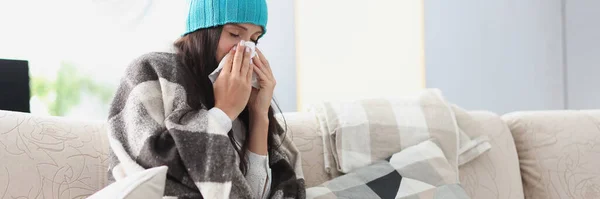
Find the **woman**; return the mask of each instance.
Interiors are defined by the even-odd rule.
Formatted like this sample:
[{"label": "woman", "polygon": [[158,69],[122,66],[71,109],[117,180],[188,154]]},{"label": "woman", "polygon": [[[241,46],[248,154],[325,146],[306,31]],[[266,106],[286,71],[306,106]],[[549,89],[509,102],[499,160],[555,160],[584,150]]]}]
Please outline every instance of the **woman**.
[{"label": "woman", "polygon": [[[266,33],[267,9],[265,0],[191,0],[187,23],[187,31],[175,44],[178,53],[151,53],[138,58],[127,70],[112,104],[109,118],[111,154],[109,178],[118,180],[145,169],[164,165],[169,166],[164,196],[187,198],[305,198],[304,184],[298,152],[275,118],[271,101],[276,83],[269,63],[259,49],[253,59],[245,41],[257,42]],[[225,65],[213,85],[207,76],[216,69],[221,61]],[[259,89],[252,88],[250,81],[254,72],[259,78]]]}]

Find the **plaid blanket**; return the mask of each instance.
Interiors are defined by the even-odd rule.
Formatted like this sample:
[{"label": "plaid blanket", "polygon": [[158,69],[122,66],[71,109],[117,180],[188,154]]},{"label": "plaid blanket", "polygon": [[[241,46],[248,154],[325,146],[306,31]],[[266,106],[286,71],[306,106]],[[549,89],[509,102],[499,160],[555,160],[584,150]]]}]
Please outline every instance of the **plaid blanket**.
[{"label": "plaid blanket", "polygon": [[373,199],[395,199],[399,198],[410,199],[468,199],[469,197],[459,184],[456,182],[457,174],[454,170],[453,166],[448,162],[440,148],[434,143],[428,140],[399,152],[384,160],[377,161],[371,165],[366,167],[360,168],[352,172],[327,182],[319,186],[307,189],[307,198],[322,199],[350,198]]},{"label": "plaid blanket", "polygon": [[[347,173],[386,158],[408,147],[413,146],[426,140],[433,139],[442,150],[450,165],[458,172],[458,166],[472,160],[491,148],[487,137],[483,136],[475,139],[471,138],[459,129],[454,113],[454,109],[445,101],[440,91],[436,89],[429,89],[421,92],[416,95],[393,99],[370,99],[346,101],[326,102],[309,107],[309,110],[315,113],[320,124],[324,144],[325,166],[326,170],[331,173],[338,172]],[[330,169],[333,167],[337,168],[337,170]]]},{"label": "plaid blanket", "polygon": [[[192,109],[187,103],[186,96],[196,91],[184,83],[185,72],[177,60],[175,54],[167,53],[152,53],[143,56],[135,61],[128,69],[118,89],[109,114],[109,134],[110,150],[109,180],[118,180],[147,168],[168,165],[165,195],[180,198],[251,198],[253,194],[242,172],[238,168],[239,158],[228,136],[228,131],[205,109]],[[274,140],[281,148],[269,149],[269,165],[273,173],[270,198],[305,198],[305,192],[299,153],[288,137],[276,136]]]}]

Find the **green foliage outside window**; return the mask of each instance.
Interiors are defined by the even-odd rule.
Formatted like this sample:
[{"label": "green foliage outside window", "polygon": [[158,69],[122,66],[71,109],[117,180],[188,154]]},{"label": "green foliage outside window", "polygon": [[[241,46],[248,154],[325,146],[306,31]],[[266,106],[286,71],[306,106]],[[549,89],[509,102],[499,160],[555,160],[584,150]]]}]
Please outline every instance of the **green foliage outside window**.
[{"label": "green foliage outside window", "polygon": [[99,99],[103,103],[107,105],[110,101],[114,90],[105,85],[93,81],[91,77],[80,74],[77,70],[77,67],[70,63],[62,62],[57,74],[56,79],[50,80],[44,77],[32,77],[30,85],[31,87],[31,96],[37,96],[47,107],[51,115],[58,116],[64,116],[74,107],[80,104],[83,94],[87,93]]}]

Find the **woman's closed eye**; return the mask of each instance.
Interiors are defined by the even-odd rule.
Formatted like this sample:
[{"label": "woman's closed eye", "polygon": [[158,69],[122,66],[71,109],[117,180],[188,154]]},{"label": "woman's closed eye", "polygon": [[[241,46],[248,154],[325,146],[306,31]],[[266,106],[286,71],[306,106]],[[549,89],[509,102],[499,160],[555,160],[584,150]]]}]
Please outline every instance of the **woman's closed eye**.
[{"label": "woman's closed eye", "polygon": [[[241,35],[237,34],[231,32],[228,34],[234,38],[239,38],[240,36]],[[251,39],[250,41],[254,42],[252,43],[258,44],[258,39]]]}]

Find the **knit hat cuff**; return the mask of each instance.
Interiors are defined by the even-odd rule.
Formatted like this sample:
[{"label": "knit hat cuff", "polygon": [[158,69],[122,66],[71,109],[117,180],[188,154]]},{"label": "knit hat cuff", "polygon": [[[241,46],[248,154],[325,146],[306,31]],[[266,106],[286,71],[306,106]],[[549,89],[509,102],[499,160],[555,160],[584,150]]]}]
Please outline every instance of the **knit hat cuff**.
[{"label": "knit hat cuff", "polygon": [[268,14],[266,0],[191,0],[189,10],[186,27],[186,32],[182,35],[185,35],[203,28],[209,28],[224,25],[230,23],[246,23],[253,24],[263,27],[263,36],[266,31],[266,27],[268,18]]}]

